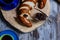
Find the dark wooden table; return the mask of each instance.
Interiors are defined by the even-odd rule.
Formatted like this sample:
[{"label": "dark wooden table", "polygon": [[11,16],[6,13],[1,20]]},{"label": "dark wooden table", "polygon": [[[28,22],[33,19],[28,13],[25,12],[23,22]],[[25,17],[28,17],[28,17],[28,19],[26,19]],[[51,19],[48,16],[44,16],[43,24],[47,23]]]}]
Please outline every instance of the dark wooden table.
[{"label": "dark wooden table", "polygon": [[[16,32],[19,38],[19,40],[57,40],[57,32],[59,31],[57,30],[57,25],[59,25],[60,26],[60,23],[59,20],[56,19],[59,19],[57,15],[60,13],[57,13],[57,8],[58,7],[57,4],[53,0],[50,0],[50,6],[51,6],[51,9],[50,10],[51,10],[50,15],[49,17],[48,20],[46,20],[46,22],[42,26],[31,32],[28,33],[23,33],[13,28],[10,28],[12,26],[5,21],[1,13],[0,13],[0,32],[4,30],[12,30]],[[58,21],[58,22],[57,22]],[[58,22],[59,22],[59,23]],[[59,29],[60,30],[60,29]],[[60,35],[60,34],[59,34]],[[58,36],[59,37],[59,36]]]}]

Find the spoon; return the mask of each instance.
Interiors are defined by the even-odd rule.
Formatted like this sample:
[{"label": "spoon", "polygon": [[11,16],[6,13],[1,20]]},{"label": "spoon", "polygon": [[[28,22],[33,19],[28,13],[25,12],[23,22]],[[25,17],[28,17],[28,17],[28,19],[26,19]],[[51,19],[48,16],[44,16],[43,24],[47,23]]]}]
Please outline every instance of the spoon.
[{"label": "spoon", "polygon": [[49,17],[46,15],[47,14],[42,11],[36,8],[35,9],[39,11],[40,11],[40,13],[36,13],[35,15],[35,19],[36,18],[39,20],[46,20],[46,17]]}]

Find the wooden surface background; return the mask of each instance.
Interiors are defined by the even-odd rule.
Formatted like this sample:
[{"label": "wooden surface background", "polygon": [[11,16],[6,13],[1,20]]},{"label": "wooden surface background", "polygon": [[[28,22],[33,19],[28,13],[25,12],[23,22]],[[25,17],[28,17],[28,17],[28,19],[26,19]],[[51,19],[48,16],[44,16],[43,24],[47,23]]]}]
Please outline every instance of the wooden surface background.
[{"label": "wooden surface background", "polygon": [[[0,32],[4,30],[12,30],[16,32],[19,38],[19,40],[57,40],[60,36],[58,36],[58,34],[60,35],[59,33],[56,33],[60,31],[57,30],[57,27],[60,22],[59,23],[56,21],[60,21],[56,19],[59,19],[57,9],[58,6],[57,5],[53,0],[50,0],[50,5],[51,9],[49,10],[51,10],[50,15],[48,19],[42,26],[31,32],[27,33],[23,33],[18,30],[14,28],[4,20],[4,19],[1,12],[0,13]],[[12,28],[11,29],[11,27],[12,27]]]}]

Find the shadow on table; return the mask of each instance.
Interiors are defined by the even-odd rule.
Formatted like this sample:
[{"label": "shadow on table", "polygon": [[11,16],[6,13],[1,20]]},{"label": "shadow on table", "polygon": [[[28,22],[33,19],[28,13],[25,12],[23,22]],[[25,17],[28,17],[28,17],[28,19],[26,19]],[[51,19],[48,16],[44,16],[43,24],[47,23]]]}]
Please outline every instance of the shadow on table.
[{"label": "shadow on table", "polygon": [[3,16],[1,10],[0,13],[0,18],[2,21],[3,23],[4,21],[4,25],[5,24],[10,28],[19,33],[24,33],[15,28],[5,20]]},{"label": "shadow on table", "polygon": [[[3,23],[7,25],[7,26],[20,34],[26,34],[22,32],[15,28],[5,20],[3,16],[1,10],[0,12],[0,18],[2,22],[5,22]],[[36,38],[37,40],[39,38],[39,34],[37,30],[38,29],[34,30],[32,36]],[[31,33],[30,31],[29,33]]]}]

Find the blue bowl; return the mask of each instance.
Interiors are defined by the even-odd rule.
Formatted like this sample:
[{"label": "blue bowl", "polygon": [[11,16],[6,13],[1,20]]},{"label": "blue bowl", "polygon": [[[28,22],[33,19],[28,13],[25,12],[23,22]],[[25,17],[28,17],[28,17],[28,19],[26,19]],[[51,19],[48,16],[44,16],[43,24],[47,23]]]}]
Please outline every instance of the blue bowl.
[{"label": "blue bowl", "polygon": [[19,3],[19,0],[0,0],[0,7],[4,10],[9,10],[13,9],[17,7]]},{"label": "blue bowl", "polygon": [[1,40],[1,37],[5,35],[11,36],[13,40],[19,40],[19,39],[16,33],[10,30],[7,30],[0,32],[0,40]]}]

